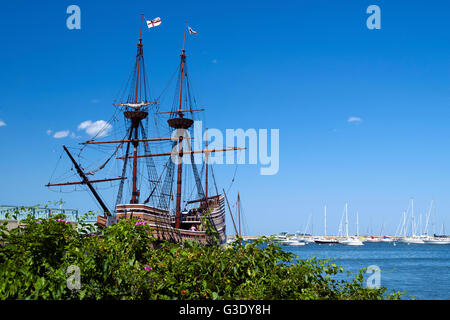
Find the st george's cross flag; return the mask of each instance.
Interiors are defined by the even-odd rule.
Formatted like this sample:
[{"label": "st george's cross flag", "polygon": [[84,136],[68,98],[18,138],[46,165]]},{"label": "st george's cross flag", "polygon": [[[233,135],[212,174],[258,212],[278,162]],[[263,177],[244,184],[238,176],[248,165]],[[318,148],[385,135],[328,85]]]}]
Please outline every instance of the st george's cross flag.
[{"label": "st george's cross flag", "polygon": [[155,26],[159,26],[161,23],[161,19],[158,17],[152,20],[146,20],[146,21],[148,28],[151,28]]},{"label": "st george's cross flag", "polygon": [[192,28],[188,26],[189,33],[192,34],[197,34],[197,32],[192,29]]}]

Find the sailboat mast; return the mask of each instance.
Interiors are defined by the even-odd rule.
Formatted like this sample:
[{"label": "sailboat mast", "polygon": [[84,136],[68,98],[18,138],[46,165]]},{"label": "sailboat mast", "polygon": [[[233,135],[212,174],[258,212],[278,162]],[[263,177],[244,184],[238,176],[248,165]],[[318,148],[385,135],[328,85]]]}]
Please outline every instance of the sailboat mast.
[{"label": "sailboat mast", "polygon": [[208,207],[208,145],[207,128],[206,130],[206,153],[205,151],[206,162],[205,167],[206,165],[205,182],[205,204],[207,209]]},{"label": "sailboat mast", "polygon": [[411,199],[411,228],[412,236],[415,236],[415,226],[414,209],[414,201],[415,200]]},{"label": "sailboat mast", "polygon": [[346,202],[345,207],[345,215],[346,221],[345,219],[346,229],[346,235],[347,239],[349,237],[348,228],[348,205]]},{"label": "sailboat mast", "polygon": [[359,213],[357,210],[356,217],[356,235],[359,236]]},{"label": "sailboat mast", "polygon": [[406,238],[407,232],[406,215],[406,211],[404,211],[403,214],[403,228],[404,238]]},{"label": "sailboat mast", "polygon": [[431,201],[431,202],[429,210],[426,217],[425,227],[424,231],[425,235],[428,235],[428,230],[429,220],[433,204],[434,200],[433,198]]},{"label": "sailboat mast", "polygon": [[327,205],[325,205],[324,208],[324,236],[328,235],[327,234],[327,226],[326,222],[327,212]]},{"label": "sailboat mast", "polygon": [[239,234],[240,238],[242,236],[241,229],[241,224],[240,209],[240,196],[238,191],[238,212],[239,228]]},{"label": "sailboat mast", "polygon": [[419,234],[419,235],[423,234],[422,225],[422,213],[419,213],[419,218],[417,231]]}]

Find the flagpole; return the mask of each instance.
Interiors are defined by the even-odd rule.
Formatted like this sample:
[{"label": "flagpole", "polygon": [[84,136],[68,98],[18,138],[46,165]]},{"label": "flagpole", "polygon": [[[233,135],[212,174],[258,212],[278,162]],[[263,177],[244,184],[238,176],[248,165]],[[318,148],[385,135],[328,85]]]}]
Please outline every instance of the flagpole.
[{"label": "flagpole", "polygon": [[140,33],[140,37],[139,37],[141,40],[142,36],[142,28],[144,15],[142,12],[141,16],[141,20]]},{"label": "flagpole", "polygon": [[186,33],[187,25],[187,21],[185,21],[184,37],[183,42],[183,54],[185,50],[185,45]]},{"label": "flagpole", "polygon": [[136,104],[137,102],[138,97],[139,81],[140,63],[140,58],[142,54],[142,30],[143,20],[144,14],[141,14],[141,19],[140,34],[138,42],[138,45],[137,45],[139,49],[138,56],[137,70],[136,83],[135,102]]}]

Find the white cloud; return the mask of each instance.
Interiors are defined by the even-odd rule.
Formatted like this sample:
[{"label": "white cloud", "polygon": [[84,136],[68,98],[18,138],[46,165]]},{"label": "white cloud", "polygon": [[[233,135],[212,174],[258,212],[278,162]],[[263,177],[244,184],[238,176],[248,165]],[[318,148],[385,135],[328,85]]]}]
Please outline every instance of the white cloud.
[{"label": "white cloud", "polygon": [[88,121],[85,121],[78,125],[78,130],[83,130],[87,128],[88,126],[92,124],[92,121],[90,120],[86,120]]},{"label": "white cloud", "polygon": [[212,62],[212,63],[216,64],[217,63],[217,59],[213,59]]},{"label": "white cloud", "polygon": [[68,136],[70,132],[69,130],[62,130],[64,131],[59,131],[54,133],[53,137],[57,139],[62,138],[64,138]]},{"label": "white cloud", "polygon": [[347,122],[352,123],[352,122],[357,123],[362,122],[362,119],[359,117],[349,117],[347,121]]},{"label": "white cloud", "polygon": [[78,129],[78,130],[82,130],[86,132],[89,136],[94,137],[100,138],[109,135],[112,129],[112,125],[107,122],[103,120],[98,120],[94,122],[93,123],[90,119],[79,124]]},{"label": "white cloud", "polygon": [[46,132],[47,135],[51,135],[52,131],[53,130],[48,129]]},{"label": "white cloud", "polygon": [[0,118],[0,127],[5,126],[6,126],[6,123],[2,120]]}]

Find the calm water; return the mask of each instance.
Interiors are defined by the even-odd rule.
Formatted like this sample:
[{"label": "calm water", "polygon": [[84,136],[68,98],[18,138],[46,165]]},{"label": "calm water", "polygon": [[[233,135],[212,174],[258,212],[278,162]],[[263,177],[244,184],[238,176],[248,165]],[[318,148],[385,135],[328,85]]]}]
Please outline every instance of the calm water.
[{"label": "calm water", "polygon": [[356,273],[361,268],[376,264],[381,270],[381,286],[388,288],[388,294],[393,290],[402,291],[407,291],[403,299],[413,298],[423,300],[450,300],[450,245],[441,245],[405,244],[399,243],[395,246],[391,243],[366,243],[362,246],[356,247],[337,245],[319,245],[315,243],[297,247],[283,246],[284,249],[295,254],[300,258],[316,257],[320,259],[330,258],[334,259],[334,263],[349,271]]}]

